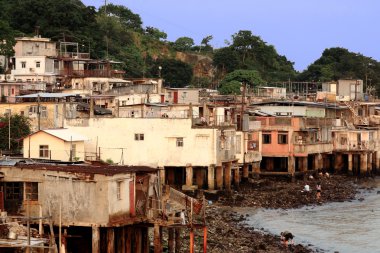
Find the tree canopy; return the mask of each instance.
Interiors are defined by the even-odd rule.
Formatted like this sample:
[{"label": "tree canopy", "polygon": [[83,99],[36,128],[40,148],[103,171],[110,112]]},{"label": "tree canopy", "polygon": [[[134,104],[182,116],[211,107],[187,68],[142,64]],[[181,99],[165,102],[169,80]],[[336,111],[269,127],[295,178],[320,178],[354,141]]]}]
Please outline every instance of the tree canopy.
[{"label": "tree canopy", "polygon": [[[10,120],[10,143],[11,151],[15,152],[19,152],[22,147],[22,139],[30,134],[30,126],[29,119],[23,116],[19,115],[11,115]],[[8,126],[9,119],[8,115],[0,117],[0,150],[8,150],[9,146],[9,124]]]},{"label": "tree canopy", "polygon": [[241,93],[240,88],[243,84],[249,85],[251,87],[255,87],[260,85],[264,83],[264,81],[261,77],[259,72],[255,70],[235,70],[234,72],[228,73],[222,81],[219,90],[221,94],[239,94]]}]

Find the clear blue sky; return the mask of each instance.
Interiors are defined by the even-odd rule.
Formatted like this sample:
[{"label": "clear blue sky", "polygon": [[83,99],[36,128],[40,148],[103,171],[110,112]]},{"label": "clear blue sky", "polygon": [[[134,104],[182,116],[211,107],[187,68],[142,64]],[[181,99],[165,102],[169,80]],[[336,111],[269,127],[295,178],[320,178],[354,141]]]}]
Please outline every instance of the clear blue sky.
[{"label": "clear blue sky", "polygon": [[[152,26],[164,31],[168,34],[168,40],[174,41],[179,37],[185,36],[193,38],[197,45],[206,35],[213,35],[214,39],[210,43],[216,48],[225,46],[224,41],[231,40],[231,35],[241,30],[250,30],[270,44],[274,45],[279,53],[286,56],[289,60],[295,62],[295,68],[300,71],[304,69],[313,62],[318,59],[325,48],[334,47],[343,47],[353,52],[360,53],[380,61],[380,34],[378,28],[380,21],[380,0],[374,0],[133,0],[108,0],[108,3],[124,5],[141,16],[144,26]],[[85,4],[98,7],[104,4],[104,0],[82,0]]]}]

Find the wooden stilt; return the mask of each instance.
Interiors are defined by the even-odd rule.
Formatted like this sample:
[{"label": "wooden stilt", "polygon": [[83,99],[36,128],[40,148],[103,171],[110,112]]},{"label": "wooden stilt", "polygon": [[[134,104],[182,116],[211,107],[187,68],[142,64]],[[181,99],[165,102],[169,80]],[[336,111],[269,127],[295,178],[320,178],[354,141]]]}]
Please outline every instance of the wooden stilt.
[{"label": "wooden stilt", "polygon": [[174,228],[168,228],[168,252],[170,253],[174,253],[175,246],[174,243]]},{"label": "wooden stilt", "polygon": [[141,228],[136,228],[134,229],[135,233],[135,237],[134,248],[135,249],[134,252],[142,252],[142,243]]},{"label": "wooden stilt", "polygon": [[128,226],[124,227],[124,228],[126,236],[125,244],[126,248],[126,253],[131,253],[132,251],[132,231],[131,227]]},{"label": "wooden stilt", "polygon": [[190,253],[194,253],[194,231],[192,228],[190,231],[190,246],[189,250],[190,248]]},{"label": "wooden stilt", "polygon": [[107,228],[107,253],[115,253],[115,249],[114,242],[115,242],[114,237],[115,239],[114,232],[114,228]]},{"label": "wooden stilt", "polygon": [[207,251],[207,228],[205,225],[203,232],[204,233],[203,240],[203,253],[206,253]]},{"label": "wooden stilt", "polygon": [[181,230],[182,229],[179,228],[175,229],[175,251],[176,253],[180,253],[181,251],[182,242],[181,241]]},{"label": "wooden stilt", "polygon": [[100,228],[98,227],[92,227],[92,253],[100,253]]},{"label": "wooden stilt", "polygon": [[154,253],[159,253],[163,252],[161,250],[161,239],[160,228],[159,224],[154,224]]},{"label": "wooden stilt", "polygon": [[148,230],[149,232],[149,228],[142,228],[142,253],[149,253],[150,249],[150,244]]}]

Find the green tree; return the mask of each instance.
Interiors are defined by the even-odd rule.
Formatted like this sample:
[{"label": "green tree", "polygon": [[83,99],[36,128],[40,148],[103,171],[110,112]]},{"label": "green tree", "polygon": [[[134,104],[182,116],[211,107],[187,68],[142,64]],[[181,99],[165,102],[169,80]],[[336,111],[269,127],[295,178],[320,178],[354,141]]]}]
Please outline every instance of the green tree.
[{"label": "green tree", "polygon": [[152,67],[152,72],[158,69],[158,65],[162,67],[161,71],[161,75],[165,81],[165,85],[172,87],[184,87],[190,84],[193,74],[192,66],[186,63],[173,59],[161,59],[156,62]]},{"label": "green tree", "polygon": [[133,13],[131,10],[126,7],[122,5],[107,4],[107,6],[104,6],[104,5],[100,7],[98,13],[102,14],[102,13],[107,15],[108,16],[116,17],[117,19],[124,28],[129,29],[136,31],[142,31],[142,22],[141,17],[137,14]]},{"label": "green tree", "polygon": [[[10,141],[11,151],[15,152],[19,152],[22,147],[22,139],[30,134],[30,124],[29,119],[23,116],[19,115],[11,115],[10,120]],[[9,138],[9,124],[8,126],[9,118],[7,114],[6,116],[0,117],[0,150],[8,150]]]},{"label": "green tree", "polygon": [[199,51],[200,53],[203,45],[204,50],[207,51],[212,51],[212,48],[209,43],[213,38],[213,36],[211,35],[209,35],[205,37],[201,40],[200,48],[199,46]]},{"label": "green tree", "polygon": [[146,27],[145,31],[147,35],[157,40],[164,39],[164,41],[167,37],[167,34],[164,32],[156,28],[148,26],[149,27]]},{"label": "green tree", "polygon": [[14,33],[13,29],[10,27],[8,23],[2,20],[0,20],[0,55],[1,55],[5,56],[7,60],[3,71],[5,72],[8,70],[9,66],[9,61],[10,57],[14,55],[14,50],[13,48],[15,44]]},{"label": "green tree", "polygon": [[239,57],[237,53],[233,48],[229,47],[226,47],[219,49],[214,53],[213,60],[213,65],[219,70],[224,73],[227,72],[231,72],[239,67]]},{"label": "green tree", "polygon": [[244,83],[252,87],[255,87],[264,83],[263,79],[261,77],[259,72],[254,70],[235,70],[225,76],[220,85],[219,90],[221,94],[240,94],[240,88],[242,84],[243,83]]},{"label": "green tree", "polygon": [[179,51],[190,51],[191,49],[194,45],[194,40],[192,38],[188,37],[181,37],[177,39],[173,44],[174,49],[178,50]]}]

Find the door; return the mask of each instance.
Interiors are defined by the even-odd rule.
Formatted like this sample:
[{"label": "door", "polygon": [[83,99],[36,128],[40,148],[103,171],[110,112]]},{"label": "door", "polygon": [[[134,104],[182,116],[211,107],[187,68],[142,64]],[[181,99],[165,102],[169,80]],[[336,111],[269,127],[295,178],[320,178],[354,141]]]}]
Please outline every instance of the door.
[{"label": "door", "polygon": [[173,95],[173,103],[176,104],[178,103],[178,91],[175,91]]}]

